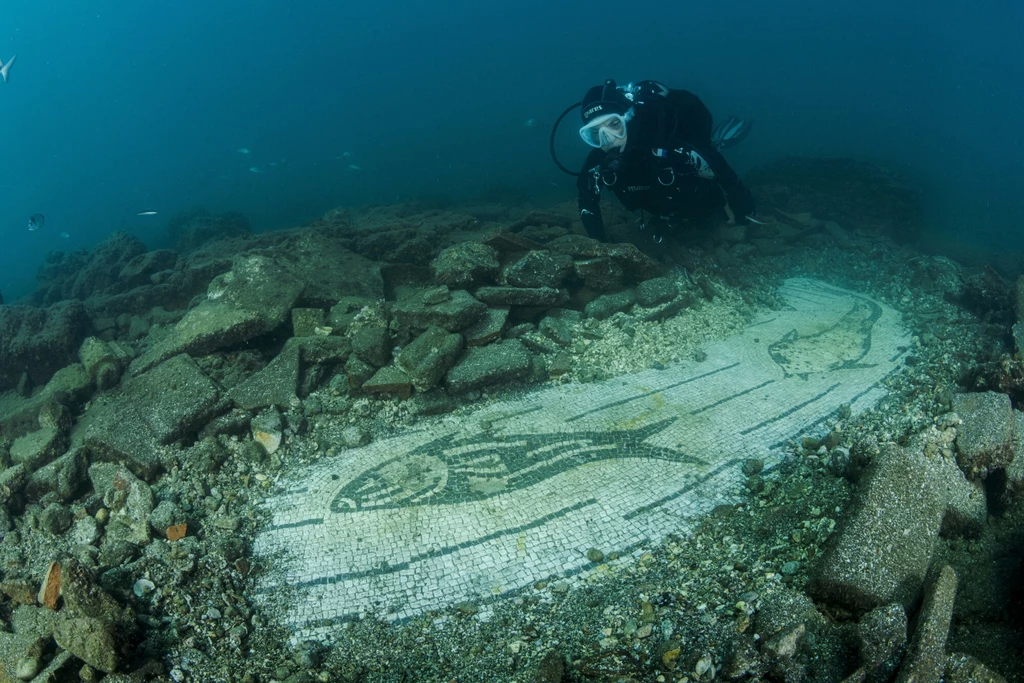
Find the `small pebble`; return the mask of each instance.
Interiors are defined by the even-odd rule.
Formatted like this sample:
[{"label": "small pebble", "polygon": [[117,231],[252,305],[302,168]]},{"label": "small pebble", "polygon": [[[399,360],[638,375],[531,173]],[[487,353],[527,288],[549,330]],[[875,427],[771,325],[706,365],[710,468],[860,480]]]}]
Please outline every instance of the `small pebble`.
[{"label": "small pebble", "polygon": [[455,605],[456,610],[461,614],[467,616],[472,616],[478,613],[479,609],[477,605],[468,601],[464,601]]},{"label": "small pebble", "polygon": [[16,665],[15,676],[22,680],[30,680],[36,676],[39,670],[39,662],[37,658],[33,657],[26,657],[19,660]]},{"label": "small pebble", "polygon": [[350,426],[343,431],[341,437],[342,443],[349,448],[355,448],[369,444],[370,438],[368,434],[358,427],[354,426]]},{"label": "small pebble", "polygon": [[752,458],[744,461],[741,469],[744,475],[749,477],[760,473],[764,467],[764,463],[760,459]]}]

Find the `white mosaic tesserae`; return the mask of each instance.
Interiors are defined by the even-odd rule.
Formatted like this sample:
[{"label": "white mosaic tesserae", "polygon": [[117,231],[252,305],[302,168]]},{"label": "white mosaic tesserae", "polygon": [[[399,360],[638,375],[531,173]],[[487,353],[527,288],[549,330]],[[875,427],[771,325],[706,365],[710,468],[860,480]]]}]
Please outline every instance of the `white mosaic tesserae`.
[{"label": "white mosaic tesserae", "polygon": [[[464,415],[449,416],[323,460],[305,471],[292,473],[284,492],[267,501],[274,521],[257,537],[256,549],[277,570],[262,586],[261,594],[275,603],[282,622],[301,638],[323,636],[344,621],[371,615],[397,621],[463,601],[495,599],[543,580],[579,577],[596,568],[586,555],[591,548],[628,554],[671,533],[685,535],[696,517],[718,505],[736,501],[744,477],[740,466],[749,457],[776,464],[788,439],[813,429],[848,403],[855,415],[884,397],[883,378],[900,368],[911,341],[896,311],[870,298],[811,279],[790,279],[780,290],[784,308],[763,313],[741,332],[706,347],[706,359],[596,383],[556,385]],[[279,604],[281,581],[291,588],[286,605]]]}]

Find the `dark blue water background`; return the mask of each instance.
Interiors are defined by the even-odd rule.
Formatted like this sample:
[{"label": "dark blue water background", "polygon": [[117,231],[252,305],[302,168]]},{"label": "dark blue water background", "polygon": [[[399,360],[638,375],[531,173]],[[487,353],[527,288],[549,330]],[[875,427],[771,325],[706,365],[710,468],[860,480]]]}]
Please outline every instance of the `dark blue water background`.
[{"label": "dark blue water background", "polygon": [[[35,270],[48,250],[92,246],[118,228],[163,247],[167,218],[192,207],[243,211],[258,230],[301,225],[332,207],[427,197],[463,199],[517,191],[547,202],[573,198],[573,181],[556,170],[547,157],[548,129],[558,113],[607,76],[622,82],[652,78],[697,92],[719,118],[731,112],[756,119],[753,136],[729,155],[740,172],[781,155],[845,155],[892,164],[925,187],[932,228],[1010,250],[1023,245],[1021,211],[1024,57],[1018,43],[1024,23],[1024,4],[1017,2],[832,2],[810,1],[688,2],[422,2],[238,1],[163,3],[119,1],[7,0],[0,11],[0,60],[18,53],[9,84],[0,85],[0,288],[9,299],[32,288]],[[584,152],[570,125],[560,149],[574,168]],[[26,219],[37,211],[47,215],[47,229],[29,233]]]}]

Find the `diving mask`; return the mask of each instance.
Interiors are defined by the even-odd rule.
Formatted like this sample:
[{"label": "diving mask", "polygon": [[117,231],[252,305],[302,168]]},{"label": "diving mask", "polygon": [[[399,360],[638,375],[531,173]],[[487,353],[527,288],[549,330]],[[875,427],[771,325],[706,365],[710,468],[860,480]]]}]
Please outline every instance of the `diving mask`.
[{"label": "diving mask", "polygon": [[590,146],[597,148],[616,146],[626,138],[626,124],[632,116],[631,108],[625,115],[614,113],[607,114],[596,117],[579,129],[579,133],[584,142]]}]

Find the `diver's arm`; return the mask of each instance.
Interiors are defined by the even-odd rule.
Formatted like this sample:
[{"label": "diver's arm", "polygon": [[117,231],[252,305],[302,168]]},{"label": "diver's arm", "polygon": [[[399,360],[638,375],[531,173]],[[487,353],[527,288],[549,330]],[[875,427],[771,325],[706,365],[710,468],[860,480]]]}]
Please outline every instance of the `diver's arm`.
[{"label": "diver's arm", "polygon": [[736,217],[737,222],[743,223],[746,217],[753,216],[756,212],[756,206],[752,194],[728,163],[724,156],[711,144],[694,147],[705,159],[715,175],[715,179],[723,191],[730,209]]},{"label": "diver's arm", "polygon": [[606,236],[600,206],[600,183],[597,170],[604,152],[595,150],[588,155],[581,174],[578,178],[577,186],[578,190],[578,207],[580,211],[580,219],[589,237],[605,242]]}]

